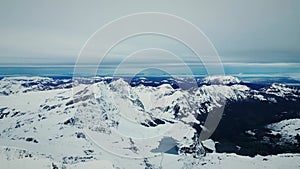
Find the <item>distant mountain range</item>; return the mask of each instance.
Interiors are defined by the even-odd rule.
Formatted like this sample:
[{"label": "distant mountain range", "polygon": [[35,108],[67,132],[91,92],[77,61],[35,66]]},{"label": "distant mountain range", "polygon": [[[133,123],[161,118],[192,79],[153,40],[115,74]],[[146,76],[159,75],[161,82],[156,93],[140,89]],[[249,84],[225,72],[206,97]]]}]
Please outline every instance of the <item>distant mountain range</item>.
[{"label": "distant mountain range", "polygon": [[[119,157],[143,159],[141,166],[154,168],[157,164],[149,162],[148,158],[159,156],[163,153],[176,158],[182,158],[183,164],[186,156],[191,156],[192,159],[200,159],[212,153],[234,153],[245,156],[272,155],[287,153],[300,153],[300,87],[283,81],[265,83],[259,82],[245,82],[233,76],[208,76],[210,77],[191,79],[187,78],[155,77],[114,78],[110,77],[84,78],[22,77],[5,77],[0,80],[0,145],[17,147],[29,150],[35,155],[61,162],[66,165],[102,159],[114,159]],[[122,167],[123,162],[119,162],[114,165]],[[201,163],[194,163],[195,167]]]}]

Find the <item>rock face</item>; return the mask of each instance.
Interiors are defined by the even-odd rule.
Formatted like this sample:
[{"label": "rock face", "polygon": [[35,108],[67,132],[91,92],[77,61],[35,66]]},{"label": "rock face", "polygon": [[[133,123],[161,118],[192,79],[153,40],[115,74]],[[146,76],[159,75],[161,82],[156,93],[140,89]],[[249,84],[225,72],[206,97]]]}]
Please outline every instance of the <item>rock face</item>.
[{"label": "rock face", "polygon": [[[161,153],[176,154],[180,156],[190,155],[197,159],[202,157],[208,152],[233,152],[244,155],[267,154],[277,153],[267,149],[262,152],[252,150],[255,146],[268,144],[274,147],[270,142],[275,141],[278,133],[283,144],[290,139],[284,130],[293,130],[298,131],[299,123],[292,121],[277,123],[283,120],[300,118],[299,111],[300,96],[298,88],[281,84],[266,85],[259,87],[241,81],[235,77],[229,76],[214,76],[201,79],[198,87],[181,89],[171,84],[162,82],[151,85],[135,85],[141,83],[136,81],[134,86],[123,79],[113,80],[109,82],[100,80],[93,83],[85,83],[89,80],[77,81],[75,86],[71,80],[34,77],[5,78],[0,81],[1,88],[0,93],[0,143],[7,143],[11,146],[21,145],[40,154],[64,161],[64,163],[75,163],[83,161],[88,161],[105,156],[104,149],[123,156],[142,157],[151,157]],[[213,141],[205,141],[200,138],[201,133],[210,131],[205,122],[209,115],[215,112],[220,113],[222,120],[212,136]],[[294,134],[292,144],[298,145],[299,136]],[[103,148],[98,155],[95,150],[93,143]],[[295,147],[291,146],[287,149],[282,149],[279,153],[285,153]],[[38,148],[48,146],[50,150],[45,150]],[[294,127],[287,127],[282,123],[292,125]],[[150,165],[147,159],[144,165]],[[185,83],[183,78],[180,83]],[[294,151],[300,152],[298,148]]]}]

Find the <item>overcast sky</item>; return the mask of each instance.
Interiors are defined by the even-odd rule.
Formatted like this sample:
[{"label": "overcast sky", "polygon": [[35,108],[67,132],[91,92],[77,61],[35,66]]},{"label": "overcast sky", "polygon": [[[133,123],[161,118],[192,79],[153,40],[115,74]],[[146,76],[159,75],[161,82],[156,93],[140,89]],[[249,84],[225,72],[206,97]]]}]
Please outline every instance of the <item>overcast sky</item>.
[{"label": "overcast sky", "polygon": [[[139,0],[135,1],[72,1],[48,1],[32,0],[22,1],[10,0],[0,2],[0,61],[1,65],[27,63],[31,64],[38,63],[47,64],[51,63],[58,64],[74,63],[79,52],[86,40],[98,29],[105,24],[112,20],[128,14],[140,12],[161,12],[173,14],[184,18],[198,26],[209,38],[212,41],[219,53],[223,62],[237,62],[244,63],[255,62],[259,63],[264,62],[300,62],[300,0],[242,0],[208,1],[195,0],[185,1],[143,1]],[[131,45],[130,43],[121,45],[116,53],[123,55],[121,50]]]}]

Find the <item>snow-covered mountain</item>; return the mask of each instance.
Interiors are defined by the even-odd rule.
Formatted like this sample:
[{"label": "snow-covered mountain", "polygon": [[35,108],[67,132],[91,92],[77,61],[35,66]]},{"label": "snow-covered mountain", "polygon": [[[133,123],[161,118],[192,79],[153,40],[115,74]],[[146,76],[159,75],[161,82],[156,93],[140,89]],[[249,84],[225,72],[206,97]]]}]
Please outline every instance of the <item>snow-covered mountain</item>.
[{"label": "snow-covered mountain", "polygon": [[[162,158],[170,165],[175,158],[180,165],[174,165],[178,168],[183,167],[188,163],[191,168],[204,165],[212,165],[200,160],[210,158],[211,163],[217,162],[213,159],[218,153],[204,157],[209,152],[218,151],[221,144],[214,146],[213,141],[208,144],[199,136],[204,132],[212,134],[216,126],[210,127],[211,123],[207,122],[209,115],[225,117],[221,121],[220,126],[230,126],[225,119],[230,119],[234,113],[232,109],[239,111],[238,119],[245,120],[243,116],[248,118],[241,129],[241,133],[259,134],[258,129],[252,126],[253,119],[237,107],[244,104],[260,104],[281,107],[285,103],[289,103],[291,107],[299,102],[300,93],[298,88],[281,84],[266,85],[258,88],[249,83],[245,83],[233,76],[212,76],[199,80],[199,86],[186,89],[175,88],[171,84],[163,82],[144,85],[135,85],[121,78],[112,80],[111,78],[87,79],[78,80],[37,77],[12,77],[0,79],[0,145],[4,146],[3,153],[11,152],[4,147],[14,147],[14,152],[25,150],[20,157],[29,156],[46,159],[52,162],[51,167],[60,166],[78,165],[82,163],[92,163],[100,160],[104,163],[108,162],[110,167],[119,168],[159,168]],[[262,121],[260,125],[284,136],[286,132],[281,133],[282,127],[274,124],[286,118],[300,118],[298,107],[291,108],[274,111],[277,121]],[[212,138],[221,143],[224,131],[218,127]],[[299,127],[299,123],[286,123],[289,127],[284,128],[297,133]],[[293,135],[294,143],[298,144],[296,135]],[[228,158],[240,158],[238,155]],[[184,78],[179,81],[184,84]],[[256,107],[252,106],[254,112]],[[167,154],[165,159],[163,154]]]},{"label": "snow-covered mountain", "polygon": [[242,82],[237,78],[232,76],[209,76],[205,78],[201,81],[204,83],[209,84],[219,84],[223,85],[234,84],[238,84]]}]

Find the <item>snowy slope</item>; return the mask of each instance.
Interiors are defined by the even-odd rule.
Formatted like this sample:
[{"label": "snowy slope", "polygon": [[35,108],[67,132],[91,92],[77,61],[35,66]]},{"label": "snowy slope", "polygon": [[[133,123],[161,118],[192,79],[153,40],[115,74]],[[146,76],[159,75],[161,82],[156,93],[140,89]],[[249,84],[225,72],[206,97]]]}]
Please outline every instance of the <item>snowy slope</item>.
[{"label": "snowy slope", "polygon": [[[273,156],[257,156],[253,158],[231,154],[226,154],[212,153],[200,159],[195,159],[190,156],[179,156],[167,154],[154,158],[147,159],[123,160],[115,160],[117,159],[106,160],[98,159],[91,161],[73,164],[65,164],[63,165],[48,158],[31,156],[26,156],[27,151],[14,148],[2,148],[0,156],[1,167],[6,168],[22,169],[23,168],[31,168],[48,169],[58,167],[56,168],[77,169],[82,169],[86,168],[93,169],[102,169],[125,168],[153,168],[151,169],[168,168],[177,169],[184,168],[191,169],[195,168],[214,169],[238,169],[242,168],[247,169],[252,169],[261,168],[272,169],[276,168],[281,169],[295,169],[299,168],[300,154],[285,154]],[[117,161],[122,162],[122,165],[115,164]]]},{"label": "snowy slope", "polygon": [[271,129],[273,135],[277,135],[277,134],[281,135],[281,137],[280,141],[284,143],[298,144],[297,138],[297,134],[299,138],[298,139],[300,139],[300,119],[287,119],[289,120],[284,120],[277,123],[274,123],[267,126],[267,128]]}]

